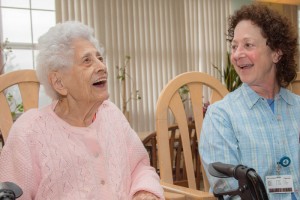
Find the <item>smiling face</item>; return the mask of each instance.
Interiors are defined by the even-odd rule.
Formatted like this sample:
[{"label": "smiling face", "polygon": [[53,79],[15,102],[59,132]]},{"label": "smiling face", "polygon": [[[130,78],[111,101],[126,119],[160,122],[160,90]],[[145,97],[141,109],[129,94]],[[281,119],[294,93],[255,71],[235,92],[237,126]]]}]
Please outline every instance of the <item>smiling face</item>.
[{"label": "smiling face", "polygon": [[57,87],[57,91],[62,95],[73,101],[89,104],[101,103],[108,98],[107,75],[107,69],[103,62],[103,58],[98,51],[91,42],[85,39],[77,39],[73,41],[74,55],[73,65],[71,68],[64,71],[59,75],[61,80],[61,88]]},{"label": "smiling face", "polygon": [[267,39],[263,37],[261,28],[254,24],[249,20],[241,20],[237,25],[234,31],[234,35],[231,46],[231,61],[242,82],[247,83],[251,87],[263,87],[267,85],[272,85],[277,84],[276,77],[276,64],[279,60],[279,56],[278,52],[272,51],[267,44]]}]

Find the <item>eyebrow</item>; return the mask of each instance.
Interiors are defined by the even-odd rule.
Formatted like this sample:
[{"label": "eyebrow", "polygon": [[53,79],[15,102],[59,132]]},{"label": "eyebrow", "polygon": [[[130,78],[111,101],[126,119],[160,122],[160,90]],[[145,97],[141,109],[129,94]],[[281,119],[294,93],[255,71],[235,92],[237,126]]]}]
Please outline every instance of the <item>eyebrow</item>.
[{"label": "eyebrow", "polygon": [[85,53],[81,56],[82,58],[87,57],[92,55],[90,54],[92,53],[89,52]]},{"label": "eyebrow", "polygon": [[[93,53],[89,52],[84,53],[81,57],[81,59],[87,57],[89,57],[93,55]],[[100,52],[98,51],[97,50],[95,55],[97,56],[101,56]]]},{"label": "eyebrow", "polygon": [[[240,41],[245,42],[250,41],[254,41],[255,39],[247,37],[245,38],[244,38]],[[236,44],[237,42],[238,41],[233,39],[231,43],[235,42]]]}]

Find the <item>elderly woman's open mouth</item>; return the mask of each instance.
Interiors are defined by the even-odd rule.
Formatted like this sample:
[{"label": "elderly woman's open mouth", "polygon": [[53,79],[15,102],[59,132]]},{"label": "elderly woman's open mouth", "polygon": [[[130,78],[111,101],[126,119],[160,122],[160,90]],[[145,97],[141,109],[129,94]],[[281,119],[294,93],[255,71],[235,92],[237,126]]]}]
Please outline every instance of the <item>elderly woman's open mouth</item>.
[{"label": "elderly woman's open mouth", "polygon": [[104,87],[106,85],[107,81],[107,79],[99,79],[101,80],[97,80],[97,81],[93,83],[93,86],[100,87]]}]

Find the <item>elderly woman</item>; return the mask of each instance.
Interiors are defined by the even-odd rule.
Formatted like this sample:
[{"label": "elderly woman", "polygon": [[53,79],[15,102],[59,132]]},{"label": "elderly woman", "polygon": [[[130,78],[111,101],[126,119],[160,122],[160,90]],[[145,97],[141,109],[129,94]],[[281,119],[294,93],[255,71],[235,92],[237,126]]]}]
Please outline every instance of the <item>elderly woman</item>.
[{"label": "elderly woman", "polygon": [[144,199],[149,200],[164,199],[162,188],[159,183],[159,177],[149,163],[148,155],[136,133],[131,128],[125,117],[113,103],[107,100],[109,96],[107,82],[108,75],[98,43],[92,35],[92,30],[79,22],[66,22],[55,26],[39,39],[39,54],[37,58],[37,75],[47,94],[55,100],[51,105],[43,108],[30,110],[22,115],[13,126],[6,143],[1,153],[0,162],[0,182],[8,181],[16,183],[22,188],[24,193],[20,199],[28,200],[32,199],[39,200],[54,199],[73,200],[78,199],[97,200],[101,199],[110,200]]},{"label": "elderly woman", "polygon": [[226,190],[237,188],[237,180],[227,179],[218,179],[210,176],[207,170],[209,164],[217,161],[234,165],[241,164],[255,169],[265,183],[269,199],[300,199],[300,176],[299,172],[300,154],[299,136],[300,124],[300,97],[285,89],[296,76],[297,35],[290,25],[288,20],[268,7],[257,4],[243,6],[231,16],[229,21],[228,38],[231,43],[231,62],[243,83],[241,87],[229,94],[222,100],[209,107],[204,120],[201,135],[199,149],[201,157],[211,185]]}]

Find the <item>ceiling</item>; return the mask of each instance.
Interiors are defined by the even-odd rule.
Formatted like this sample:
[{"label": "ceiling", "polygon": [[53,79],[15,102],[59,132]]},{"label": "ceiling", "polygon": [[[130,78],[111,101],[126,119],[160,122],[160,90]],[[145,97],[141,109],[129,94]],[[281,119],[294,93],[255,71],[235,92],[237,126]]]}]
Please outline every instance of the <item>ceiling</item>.
[{"label": "ceiling", "polygon": [[274,3],[289,4],[296,5],[300,5],[300,0],[257,0],[255,1],[262,2],[269,2]]}]

